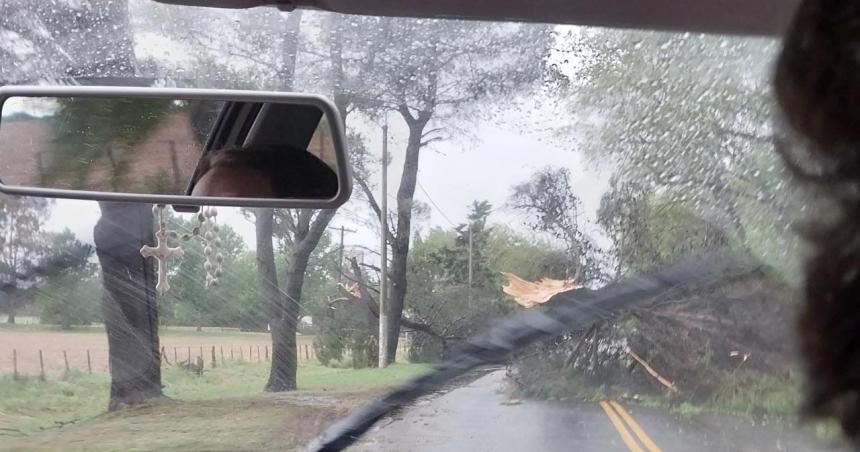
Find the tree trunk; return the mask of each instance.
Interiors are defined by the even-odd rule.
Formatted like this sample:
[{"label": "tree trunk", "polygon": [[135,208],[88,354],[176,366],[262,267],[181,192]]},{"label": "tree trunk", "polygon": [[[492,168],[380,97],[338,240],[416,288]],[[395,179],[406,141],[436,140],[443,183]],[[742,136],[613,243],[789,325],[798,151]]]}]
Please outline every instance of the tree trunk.
[{"label": "tree trunk", "polygon": [[297,389],[297,344],[296,337],[301,298],[305,272],[309,258],[309,254],[294,252],[290,253],[288,267],[285,280],[285,300],[279,310],[281,314],[279,318],[272,319],[272,337],[273,343],[272,364],[268,381],[265,389],[270,392],[287,391]]},{"label": "tree trunk", "polygon": [[[283,295],[279,292],[272,244],[273,222],[273,209],[257,209],[257,211],[268,210],[268,212],[259,212],[257,218],[257,249],[258,269],[264,289],[273,345],[270,375],[264,390],[271,392],[287,391],[297,389],[297,349],[296,338],[304,279],[308,262],[322,235],[334,215],[334,210],[319,211],[311,224],[312,211],[304,211],[296,217],[297,228],[293,231],[292,244],[286,269]],[[300,11],[289,13],[285,26],[284,61],[279,74],[283,90],[293,90],[295,67],[298,51],[298,42],[302,16]],[[259,224],[262,217],[263,224]]]},{"label": "tree trunk", "polygon": [[299,47],[299,35],[302,17],[302,11],[297,9],[287,14],[283,34],[283,63],[278,70],[278,76],[283,89],[290,91],[294,89],[295,73],[295,64],[297,59]]},{"label": "tree trunk", "polygon": [[9,295],[8,300],[8,309],[7,324],[15,324],[16,320],[17,300],[14,293]]},{"label": "tree trunk", "polygon": [[291,360],[284,339],[285,335],[284,330],[289,327],[284,322],[286,315],[280,292],[275,263],[273,244],[273,208],[256,208],[255,213],[256,240],[257,246],[257,265],[259,278],[267,314],[272,342],[272,362],[269,381],[265,387],[266,391],[281,391],[295,388],[295,349]]},{"label": "tree trunk", "polygon": [[277,296],[278,305],[273,305],[269,315],[273,342],[272,364],[269,378],[265,390],[271,392],[295,390],[297,386],[296,374],[297,366],[296,335],[301,306],[303,285],[307,267],[310,257],[334,215],[336,210],[320,210],[311,223],[311,214],[296,216],[305,218],[304,224],[299,226],[299,230],[306,232],[294,234],[293,241],[285,274],[284,296]]},{"label": "tree trunk", "polygon": [[392,261],[389,275],[390,285],[389,296],[384,307],[388,318],[387,339],[385,355],[389,364],[395,361],[396,350],[398,346],[401,321],[407,289],[407,264],[411,231],[411,220],[413,208],[413,200],[416,186],[422,134],[430,116],[428,112],[421,112],[418,118],[413,118],[404,105],[401,112],[409,126],[409,133],[403,171],[397,195],[397,228],[392,249]]},{"label": "tree trunk", "polygon": [[103,312],[108,341],[111,381],[109,410],[115,410],[127,405],[136,404],[162,396],[158,328],[158,316],[155,286],[156,281],[152,261],[141,257],[140,250],[142,246],[154,244],[153,217],[150,205],[101,202],[101,216],[93,231],[96,250],[103,274]]}]

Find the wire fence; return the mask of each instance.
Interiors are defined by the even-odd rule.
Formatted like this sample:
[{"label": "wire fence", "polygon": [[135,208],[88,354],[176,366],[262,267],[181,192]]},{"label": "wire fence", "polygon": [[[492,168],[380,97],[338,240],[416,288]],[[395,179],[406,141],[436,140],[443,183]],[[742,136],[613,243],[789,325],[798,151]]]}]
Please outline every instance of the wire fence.
[{"label": "wire fence", "polygon": [[[109,373],[108,349],[50,349],[34,348],[22,349],[12,348],[9,360],[0,360],[0,374],[12,374],[14,379],[33,377],[44,379],[48,376],[64,375],[70,372]],[[161,346],[160,354],[162,368],[176,367],[200,373],[204,370],[209,370],[235,363],[270,362],[272,350],[269,345],[251,344],[234,345],[230,344],[184,345]],[[298,343],[296,349],[296,357],[299,364],[317,362],[317,357],[314,347],[311,343]],[[397,354],[398,360],[405,360],[408,353],[408,344],[404,343],[398,347]],[[348,361],[352,358],[351,353],[347,348],[344,352],[343,359]]]},{"label": "wire fence", "polygon": [[[109,369],[108,354],[107,349],[91,349],[47,350],[39,348],[18,349],[13,347],[9,361],[4,362],[9,366],[0,366],[0,373],[11,373],[14,378],[36,377],[44,379],[49,375],[56,375],[74,371],[90,373],[107,373]],[[184,346],[162,346],[160,350],[161,367],[178,367],[200,372],[204,369],[212,369],[232,363],[243,363],[271,361],[271,349],[269,345],[248,344],[236,345],[226,345],[222,344],[206,345],[195,344]],[[313,345],[309,343],[298,343],[296,350],[296,356],[299,363],[306,363],[317,361]]]}]

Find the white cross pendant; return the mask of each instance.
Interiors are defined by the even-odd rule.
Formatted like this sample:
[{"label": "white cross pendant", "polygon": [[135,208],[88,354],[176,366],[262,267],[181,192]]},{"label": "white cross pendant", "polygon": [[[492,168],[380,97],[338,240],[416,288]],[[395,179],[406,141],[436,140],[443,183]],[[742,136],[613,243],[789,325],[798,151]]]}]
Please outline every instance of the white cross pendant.
[{"label": "white cross pendant", "polygon": [[167,273],[167,267],[168,259],[175,257],[183,257],[185,251],[180,247],[169,247],[167,241],[167,232],[163,227],[156,232],[157,246],[153,247],[146,245],[141,248],[140,252],[145,258],[152,257],[156,258],[158,262],[158,276],[156,288],[160,294],[166,293],[170,288]]}]

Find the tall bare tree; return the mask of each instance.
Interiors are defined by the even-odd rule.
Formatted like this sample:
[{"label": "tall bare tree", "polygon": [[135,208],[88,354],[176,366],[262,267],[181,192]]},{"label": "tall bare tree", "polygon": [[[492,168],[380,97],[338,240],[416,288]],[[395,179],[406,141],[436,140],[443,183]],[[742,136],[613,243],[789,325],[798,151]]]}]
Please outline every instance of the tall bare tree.
[{"label": "tall bare tree", "polygon": [[[402,173],[396,193],[397,202],[392,230],[382,232],[387,236],[392,252],[390,272],[390,296],[384,308],[389,319],[386,355],[389,362],[394,361],[407,291],[407,260],[409,251],[420,155],[423,149],[457,130],[468,128],[468,116],[481,113],[473,108],[480,100],[500,95],[513,97],[524,87],[542,78],[553,34],[548,27],[535,25],[495,24],[457,21],[360,17],[345,17],[329,33],[340,41],[332,49],[332,73],[338,75],[336,98],[340,97],[350,108],[379,119],[391,113],[399,117],[407,127]],[[364,171],[355,171],[356,183],[378,218],[383,214]]]},{"label": "tall bare tree", "polygon": [[[203,51],[198,54],[197,77],[208,78],[217,73],[212,82],[227,87],[292,91],[297,89],[297,64],[318,67],[305,59],[320,59],[303,51],[303,12],[280,13],[274,10],[257,10],[225,12],[199,11],[200,17],[169,17],[173,12],[158,4],[141,13],[152,15],[148,23],[160,23],[159,16],[168,21],[166,32],[180,41],[193,43]],[[269,391],[283,391],[295,389],[297,365],[295,339],[306,270],[311,254],[334,215],[333,211],[300,209],[296,210],[277,210],[269,208],[259,208],[249,211],[255,222],[257,271],[273,343],[272,365],[265,389]],[[243,66],[254,68],[247,75],[225,62],[241,62]],[[285,253],[286,266],[280,274],[276,264],[278,253]],[[320,82],[319,74],[314,74],[313,83]]]}]

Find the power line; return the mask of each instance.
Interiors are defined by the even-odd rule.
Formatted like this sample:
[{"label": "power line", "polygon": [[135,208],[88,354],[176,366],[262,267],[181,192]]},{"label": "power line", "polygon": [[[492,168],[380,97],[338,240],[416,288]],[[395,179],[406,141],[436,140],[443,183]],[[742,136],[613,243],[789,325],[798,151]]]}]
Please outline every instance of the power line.
[{"label": "power line", "polygon": [[420,182],[416,181],[418,186],[431,203],[451,226],[456,228],[456,226],[432,198],[426,190],[421,184]]}]

